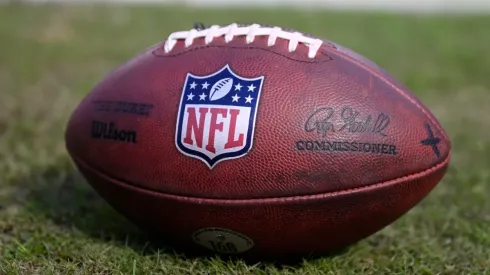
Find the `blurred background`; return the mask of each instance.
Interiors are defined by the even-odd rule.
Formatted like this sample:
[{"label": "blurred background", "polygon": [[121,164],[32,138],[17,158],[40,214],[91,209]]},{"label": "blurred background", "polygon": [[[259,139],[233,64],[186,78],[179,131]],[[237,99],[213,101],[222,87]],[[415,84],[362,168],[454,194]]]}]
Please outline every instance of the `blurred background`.
[{"label": "blurred background", "polygon": [[[486,0],[283,0],[211,0],[167,1],[163,0],[49,1],[12,1],[0,1],[0,274],[128,274],[192,274],[199,271],[210,274],[490,274],[490,185],[490,31],[490,1]],[[75,107],[91,88],[111,70],[143,49],[165,39],[171,32],[192,29],[194,22],[202,22],[206,25],[239,22],[253,22],[292,28],[334,41],[363,55],[380,65],[411,89],[437,117],[452,139],[453,149],[451,166],[444,180],[423,202],[395,223],[337,256],[305,261],[297,266],[286,268],[267,264],[255,265],[215,259],[189,260],[174,254],[170,248],[161,250],[150,245],[145,235],[124,220],[93,192],[73,167],[65,149],[63,135],[67,120]]]}]

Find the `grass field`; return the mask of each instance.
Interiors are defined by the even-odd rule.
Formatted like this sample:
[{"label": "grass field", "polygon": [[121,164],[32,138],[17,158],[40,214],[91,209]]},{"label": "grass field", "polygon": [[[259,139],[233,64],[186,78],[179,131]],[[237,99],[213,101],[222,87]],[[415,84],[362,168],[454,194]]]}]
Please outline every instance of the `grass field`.
[{"label": "grass field", "polygon": [[[376,274],[490,274],[490,34],[488,29],[490,17],[446,17],[289,11],[285,10],[195,10],[180,8],[78,6],[74,7],[6,5],[0,8],[0,274]],[[299,264],[286,266],[269,263],[248,265],[241,261],[215,258],[201,259],[186,259],[169,249],[156,249],[149,243],[146,235],[136,229],[114,211],[92,191],[73,167],[64,147],[63,134],[68,116],[79,101],[104,74],[142,49],[164,39],[171,31],[191,28],[194,21],[201,21],[207,24],[237,21],[266,23],[294,28],[333,40],[367,56],[389,71],[413,90],[436,115],[451,136],[453,144],[453,159],[447,175],[437,188],[419,205],[398,221],[371,237],[349,248],[343,253],[318,259],[306,259]]]}]

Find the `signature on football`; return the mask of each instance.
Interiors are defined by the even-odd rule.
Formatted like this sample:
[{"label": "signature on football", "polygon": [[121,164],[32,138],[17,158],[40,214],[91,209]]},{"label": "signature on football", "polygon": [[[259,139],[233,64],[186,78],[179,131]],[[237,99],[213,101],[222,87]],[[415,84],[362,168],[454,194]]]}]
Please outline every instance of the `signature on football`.
[{"label": "signature on football", "polygon": [[305,131],[310,132],[314,132],[325,137],[330,132],[366,133],[372,133],[384,136],[388,135],[385,132],[390,123],[390,117],[384,113],[379,113],[376,118],[370,114],[364,115],[351,107],[343,107],[340,111],[336,111],[334,108],[328,107],[323,107],[316,110],[311,114],[309,116],[304,126]]}]

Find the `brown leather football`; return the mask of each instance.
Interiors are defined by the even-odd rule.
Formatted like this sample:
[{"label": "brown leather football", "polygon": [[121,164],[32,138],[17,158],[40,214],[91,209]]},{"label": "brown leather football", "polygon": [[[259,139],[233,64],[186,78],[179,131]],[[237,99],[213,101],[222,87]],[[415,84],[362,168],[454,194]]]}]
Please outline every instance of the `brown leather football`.
[{"label": "brown leather football", "polygon": [[241,253],[245,255],[323,252],[347,246],[374,233],[394,221],[422,200],[442,178],[450,161],[450,139],[432,113],[405,87],[371,61],[337,44],[294,31],[269,26],[232,24],[172,33],[166,40],[149,48],[110,73],[90,92],[73,113],[66,131],[66,145],[72,158],[91,186],[119,212],[141,228],[171,241],[175,246],[191,251],[213,250],[222,253]]}]

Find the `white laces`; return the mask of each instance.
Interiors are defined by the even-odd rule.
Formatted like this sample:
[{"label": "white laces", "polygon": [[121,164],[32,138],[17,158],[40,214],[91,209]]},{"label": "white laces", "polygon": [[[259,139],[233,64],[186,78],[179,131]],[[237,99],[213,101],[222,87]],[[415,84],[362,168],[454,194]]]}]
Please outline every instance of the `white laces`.
[{"label": "white laces", "polygon": [[190,47],[196,38],[204,38],[205,44],[210,44],[214,38],[224,36],[225,42],[228,43],[232,41],[234,37],[241,36],[245,36],[246,43],[249,44],[254,42],[256,36],[268,36],[268,46],[274,46],[277,38],[284,39],[289,41],[288,48],[289,52],[294,52],[300,43],[305,45],[309,48],[308,53],[308,58],[314,58],[323,43],[322,39],[311,38],[306,36],[299,32],[289,32],[284,30],[279,27],[264,27],[257,24],[253,24],[248,26],[239,26],[235,23],[230,25],[222,27],[217,25],[214,25],[206,29],[200,30],[193,29],[189,31],[172,32],[165,43],[164,48],[165,53],[169,53],[175,46],[178,40],[184,40],[185,47]]}]

